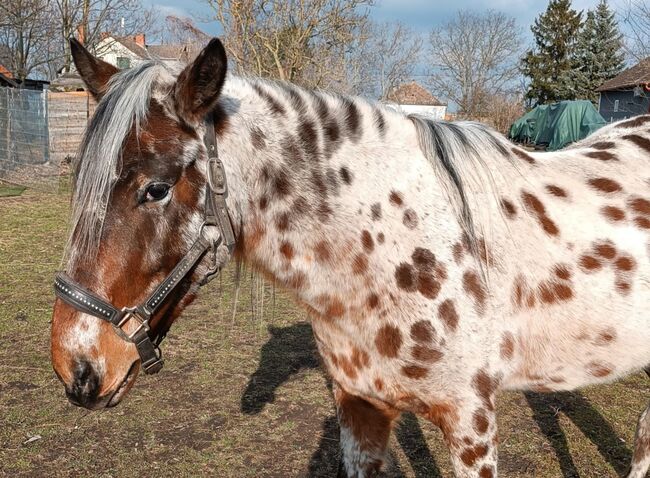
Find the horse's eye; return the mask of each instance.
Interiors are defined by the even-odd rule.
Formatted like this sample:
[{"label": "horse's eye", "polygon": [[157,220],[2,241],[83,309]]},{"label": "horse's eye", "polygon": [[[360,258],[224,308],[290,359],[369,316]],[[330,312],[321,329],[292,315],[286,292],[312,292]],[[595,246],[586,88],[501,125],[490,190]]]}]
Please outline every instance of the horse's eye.
[{"label": "horse's eye", "polygon": [[170,185],[163,183],[152,183],[146,187],[146,201],[160,201],[166,197],[170,189]]}]

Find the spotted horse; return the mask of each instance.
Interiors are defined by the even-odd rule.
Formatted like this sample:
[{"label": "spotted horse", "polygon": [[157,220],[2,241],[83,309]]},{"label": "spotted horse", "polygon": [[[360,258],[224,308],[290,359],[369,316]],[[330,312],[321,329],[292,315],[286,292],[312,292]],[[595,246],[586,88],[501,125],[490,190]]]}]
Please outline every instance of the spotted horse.
[{"label": "spotted horse", "polygon": [[[384,463],[389,435],[401,412],[414,412],[440,427],[450,451],[456,476],[485,478],[497,476],[496,393],[501,390],[561,391],[614,380],[650,365],[650,193],[650,116],[641,116],[604,127],[589,138],[557,153],[528,153],[485,126],[469,122],[440,122],[401,114],[362,99],[302,89],[290,84],[228,75],[224,46],[215,38],[185,70],[150,60],[122,72],[92,56],[73,40],[73,61],[99,105],[82,140],[76,171],[70,236],[61,273],[57,278],[51,337],[52,364],[72,403],[94,409],[117,405],[131,388],[140,369],[155,373],[162,365],[157,345],[176,317],[195,298],[201,284],[232,257],[245,262],[289,290],[310,314],[320,355],[333,381],[342,447],[341,477],[366,477],[375,474]],[[644,478],[650,464],[650,411],[640,417],[629,478]]]}]

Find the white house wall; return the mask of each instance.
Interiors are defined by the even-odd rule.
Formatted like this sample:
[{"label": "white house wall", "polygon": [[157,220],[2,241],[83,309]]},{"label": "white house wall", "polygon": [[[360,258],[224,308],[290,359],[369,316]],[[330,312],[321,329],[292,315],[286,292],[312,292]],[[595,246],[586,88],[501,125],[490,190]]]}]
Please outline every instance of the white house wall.
[{"label": "white house wall", "polygon": [[96,48],[97,56],[104,61],[117,67],[117,58],[121,57],[125,58],[129,58],[132,66],[142,61],[142,58],[141,58],[123,45],[111,37],[108,37],[98,43]]},{"label": "white house wall", "polygon": [[446,106],[413,105],[408,105],[386,104],[387,107],[404,114],[416,114],[433,119],[442,120],[445,118],[446,110]]}]

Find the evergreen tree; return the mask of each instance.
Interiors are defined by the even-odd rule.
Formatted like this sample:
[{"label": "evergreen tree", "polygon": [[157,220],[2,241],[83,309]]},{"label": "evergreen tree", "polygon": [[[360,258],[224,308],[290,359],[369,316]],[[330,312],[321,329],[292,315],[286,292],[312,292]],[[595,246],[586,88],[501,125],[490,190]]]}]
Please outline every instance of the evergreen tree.
[{"label": "evergreen tree", "polygon": [[550,0],[545,12],[538,17],[531,28],[535,41],[535,47],[527,52],[522,62],[522,72],[531,80],[526,96],[534,105],[575,98],[572,75],[576,38],[581,25],[581,14],[571,8],[571,0]]},{"label": "evergreen tree", "polygon": [[614,13],[610,10],[606,0],[600,0],[595,10],[588,12],[586,20],[578,36],[574,63],[573,78],[577,93],[576,98],[588,99],[595,103],[598,96],[595,90],[606,81],[617,75],[624,68],[624,57],[622,35],[619,30]]}]

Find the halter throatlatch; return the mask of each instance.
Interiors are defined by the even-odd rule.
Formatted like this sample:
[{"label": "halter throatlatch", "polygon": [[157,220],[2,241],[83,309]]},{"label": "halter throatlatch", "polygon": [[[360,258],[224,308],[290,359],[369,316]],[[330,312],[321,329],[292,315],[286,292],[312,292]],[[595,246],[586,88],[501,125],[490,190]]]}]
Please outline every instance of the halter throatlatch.
[{"label": "halter throatlatch", "polygon": [[[204,219],[199,232],[199,236],[184,256],[162,282],[142,303],[132,307],[119,308],[77,283],[65,273],[61,272],[56,275],[54,286],[56,296],[77,310],[111,323],[119,336],[135,345],[141,360],[141,365],[145,373],[152,374],[160,371],[164,363],[159,346],[165,335],[160,334],[152,338],[150,334],[150,321],[168,297],[185,278],[199,261],[209,252],[213,254],[213,264],[200,281],[200,285],[206,284],[219,272],[221,265],[218,259],[218,250],[224,245],[230,255],[233,251],[235,238],[225,200],[227,196],[227,183],[224,169],[218,154],[213,118],[211,114],[207,120],[207,130],[204,140],[208,153]],[[216,239],[209,238],[206,229],[215,226],[220,233]],[[136,329],[129,333],[123,327],[131,321],[136,322]]]}]

